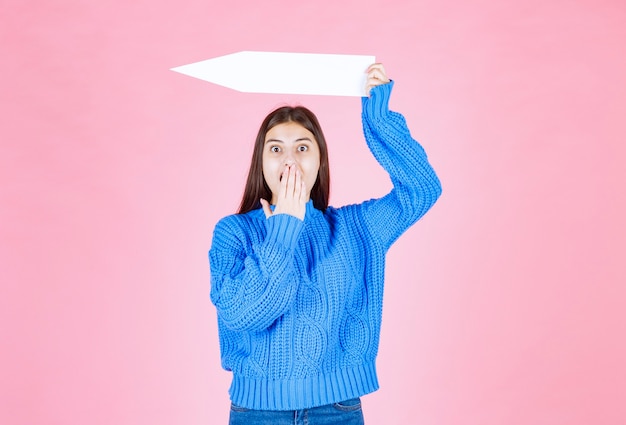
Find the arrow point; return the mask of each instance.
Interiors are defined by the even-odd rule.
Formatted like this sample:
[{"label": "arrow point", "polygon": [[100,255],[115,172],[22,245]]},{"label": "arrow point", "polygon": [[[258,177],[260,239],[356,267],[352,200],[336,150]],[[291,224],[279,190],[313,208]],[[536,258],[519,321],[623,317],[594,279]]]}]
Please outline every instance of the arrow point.
[{"label": "arrow point", "polygon": [[170,70],[236,90],[244,92],[294,94],[307,94],[349,96],[365,96],[365,69],[375,61],[375,56],[326,54],[292,53],[242,51],[186,65],[171,68]]}]

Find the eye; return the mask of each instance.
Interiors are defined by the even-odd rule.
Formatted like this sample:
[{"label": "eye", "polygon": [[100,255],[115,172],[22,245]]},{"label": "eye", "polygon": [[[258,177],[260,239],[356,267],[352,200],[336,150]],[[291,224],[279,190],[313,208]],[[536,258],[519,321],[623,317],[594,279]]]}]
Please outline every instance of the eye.
[{"label": "eye", "polygon": [[297,150],[300,152],[304,152],[308,151],[309,147],[305,145],[302,145],[298,146]]},{"label": "eye", "polygon": [[281,152],[279,151],[281,150],[279,146],[275,145],[274,145],[270,147],[270,152],[275,153]]}]

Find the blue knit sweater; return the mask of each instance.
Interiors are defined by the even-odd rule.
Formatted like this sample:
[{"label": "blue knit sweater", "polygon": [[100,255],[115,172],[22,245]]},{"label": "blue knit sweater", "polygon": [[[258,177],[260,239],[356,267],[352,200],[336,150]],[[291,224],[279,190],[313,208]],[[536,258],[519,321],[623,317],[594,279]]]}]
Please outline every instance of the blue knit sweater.
[{"label": "blue knit sweater", "polygon": [[440,183],[422,148],[411,136],[402,115],[387,109],[393,82],[372,89],[371,97],[362,99],[362,120],[365,138],[374,156],[390,175],[394,187],[387,196],[353,205],[319,211],[308,201],[304,221],[290,215],[280,214],[266,218],[262,209],[223,218],[216,225],[209,255],[211,271],[211,299],[217,310],[222,366],[234,374],[230,394],[232,402],[242,407],[265,410],[298,410],[332,403],[364,395],[378,389],[375,361],[378,349],[382,310],[385,256],[392,243],[430,208],[441,193]]}]

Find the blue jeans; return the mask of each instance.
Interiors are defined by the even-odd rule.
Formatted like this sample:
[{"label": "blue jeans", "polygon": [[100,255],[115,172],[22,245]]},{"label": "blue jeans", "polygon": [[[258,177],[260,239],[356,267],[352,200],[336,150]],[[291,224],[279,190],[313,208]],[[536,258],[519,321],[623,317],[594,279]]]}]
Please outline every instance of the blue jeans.
[{"label": "blue jeans", "polygon": [[346,401],[303,410],[288,411],[254,410],[243,408],[233,404],[231,406],[229,425],[339,425],[363,425],[364,422],[360,398],[356,398]]}]

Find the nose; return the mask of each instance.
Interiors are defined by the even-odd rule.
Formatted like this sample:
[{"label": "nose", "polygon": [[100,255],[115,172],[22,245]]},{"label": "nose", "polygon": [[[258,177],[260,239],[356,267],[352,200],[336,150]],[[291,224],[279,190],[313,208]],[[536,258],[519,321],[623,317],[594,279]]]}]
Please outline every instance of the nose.
[{"label": "nose", "polygon": [[288,152],[288,153],[285,154],[284,161],[284,165],[286,166],[290,166],[294,164],[295,163],[295,159],[292,154]]}]

